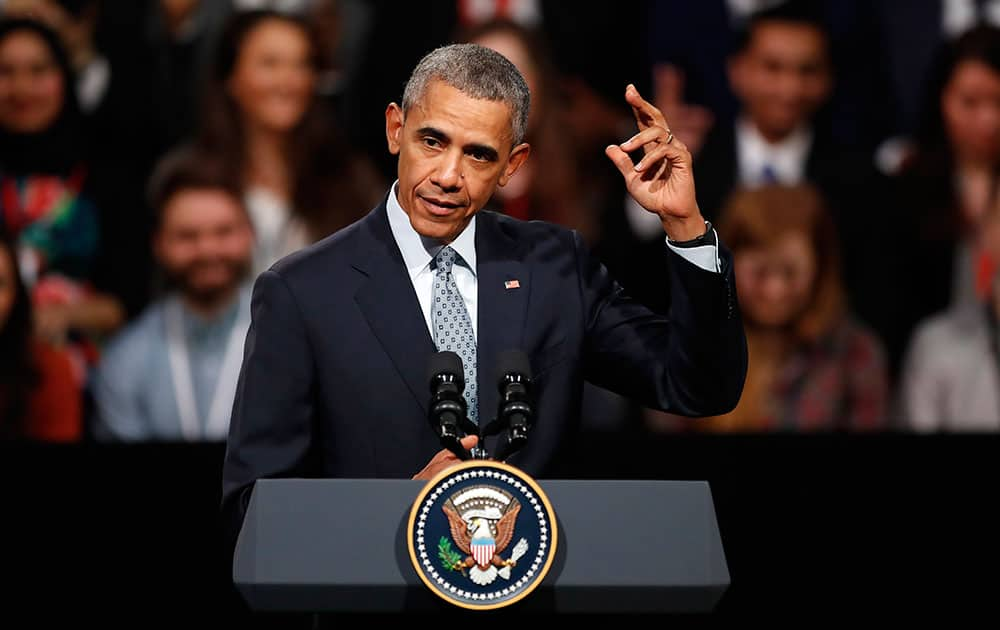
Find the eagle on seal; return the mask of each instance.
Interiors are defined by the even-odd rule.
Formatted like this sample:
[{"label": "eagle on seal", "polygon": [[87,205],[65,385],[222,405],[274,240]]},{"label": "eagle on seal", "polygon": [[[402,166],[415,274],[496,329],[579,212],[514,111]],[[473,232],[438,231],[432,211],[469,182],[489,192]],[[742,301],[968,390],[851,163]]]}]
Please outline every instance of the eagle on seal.
[{"label": "eagle on seal", "polygon": [[459,570],[469,568],[472,581],[482,585],[492,582],[497,574],[497,569],[516,565],[516,560],[504,560],[500,555],[508,546],[513,537],[516,519],[521,505],[516,501],[512,501],[506,511],[496,520],[495,533],[490,520],[481,516],[474,516],[467,521],[456,510],[446,504],[442,508],[448,519],[453,540],[466,557],[452,568]]}]

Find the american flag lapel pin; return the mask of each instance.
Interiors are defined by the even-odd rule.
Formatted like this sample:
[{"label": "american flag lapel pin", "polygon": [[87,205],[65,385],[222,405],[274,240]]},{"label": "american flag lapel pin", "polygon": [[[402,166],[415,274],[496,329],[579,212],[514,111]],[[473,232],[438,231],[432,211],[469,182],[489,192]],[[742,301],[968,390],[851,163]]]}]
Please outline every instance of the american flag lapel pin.
[{"label": "american flag lapel pin", "polygon": [[504,282],[504,286],[507,290],[520,288],[519,280],[514,279],[512,280],[508,280]]}]

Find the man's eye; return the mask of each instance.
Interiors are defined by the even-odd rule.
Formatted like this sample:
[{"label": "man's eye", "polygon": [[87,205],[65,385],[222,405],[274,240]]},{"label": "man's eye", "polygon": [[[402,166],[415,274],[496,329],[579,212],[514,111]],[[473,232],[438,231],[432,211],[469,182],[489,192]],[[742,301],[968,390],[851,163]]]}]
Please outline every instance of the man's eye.
[{"label": "man's eye", "polygon": [[425,145],[431,147],[436,147],[440,146],[440,142],[436,138],[430,137],[425,137],[424,140]]}]

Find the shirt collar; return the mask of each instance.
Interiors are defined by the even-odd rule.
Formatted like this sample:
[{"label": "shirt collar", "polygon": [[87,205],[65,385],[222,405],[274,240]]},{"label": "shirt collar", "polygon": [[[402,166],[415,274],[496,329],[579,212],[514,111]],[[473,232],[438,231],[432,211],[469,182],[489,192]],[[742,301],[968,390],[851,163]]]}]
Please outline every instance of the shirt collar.
[{"label": "shirt collar", "polygon": [[745,119],[739,119],[736,130],[740,155],[743,160],[751,163],[746,165],[755,170],[767,162],[786,178],[798,179],[812,143],[812,133],[808,126],[802,125],[776,144],[768,142],[753,124]]},{"label": "shirt collar", "polygon": [[[430,262],[443,246],[439,241],[418,234],[413,228],[408,215],[398,202],[397,195],[398,179],[390,188],[387,201],[387,213],[391,232],[399,248],[410,276],[414,277],[429,267]],[[468,225],[450,245],[462,259],[473,274],[477,273],[475,243],[476,218],[474,214]]]}]

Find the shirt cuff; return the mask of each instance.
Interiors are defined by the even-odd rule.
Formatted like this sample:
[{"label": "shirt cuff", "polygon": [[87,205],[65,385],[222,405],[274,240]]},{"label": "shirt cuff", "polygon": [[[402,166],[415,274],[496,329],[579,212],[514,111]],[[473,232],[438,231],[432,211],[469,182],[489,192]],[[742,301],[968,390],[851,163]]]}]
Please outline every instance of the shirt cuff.
[{"label": "shirt cuff", "polygon": [[709,244],[692,247],[678,247],[672,244],[668,237],[666,241],[667,246],[677,254],[689,262],[707,271],[719,273],[721,270],[721,264],[718,254],[718,236],[713,226],[712,231],[712,239],[715,244]]}]

